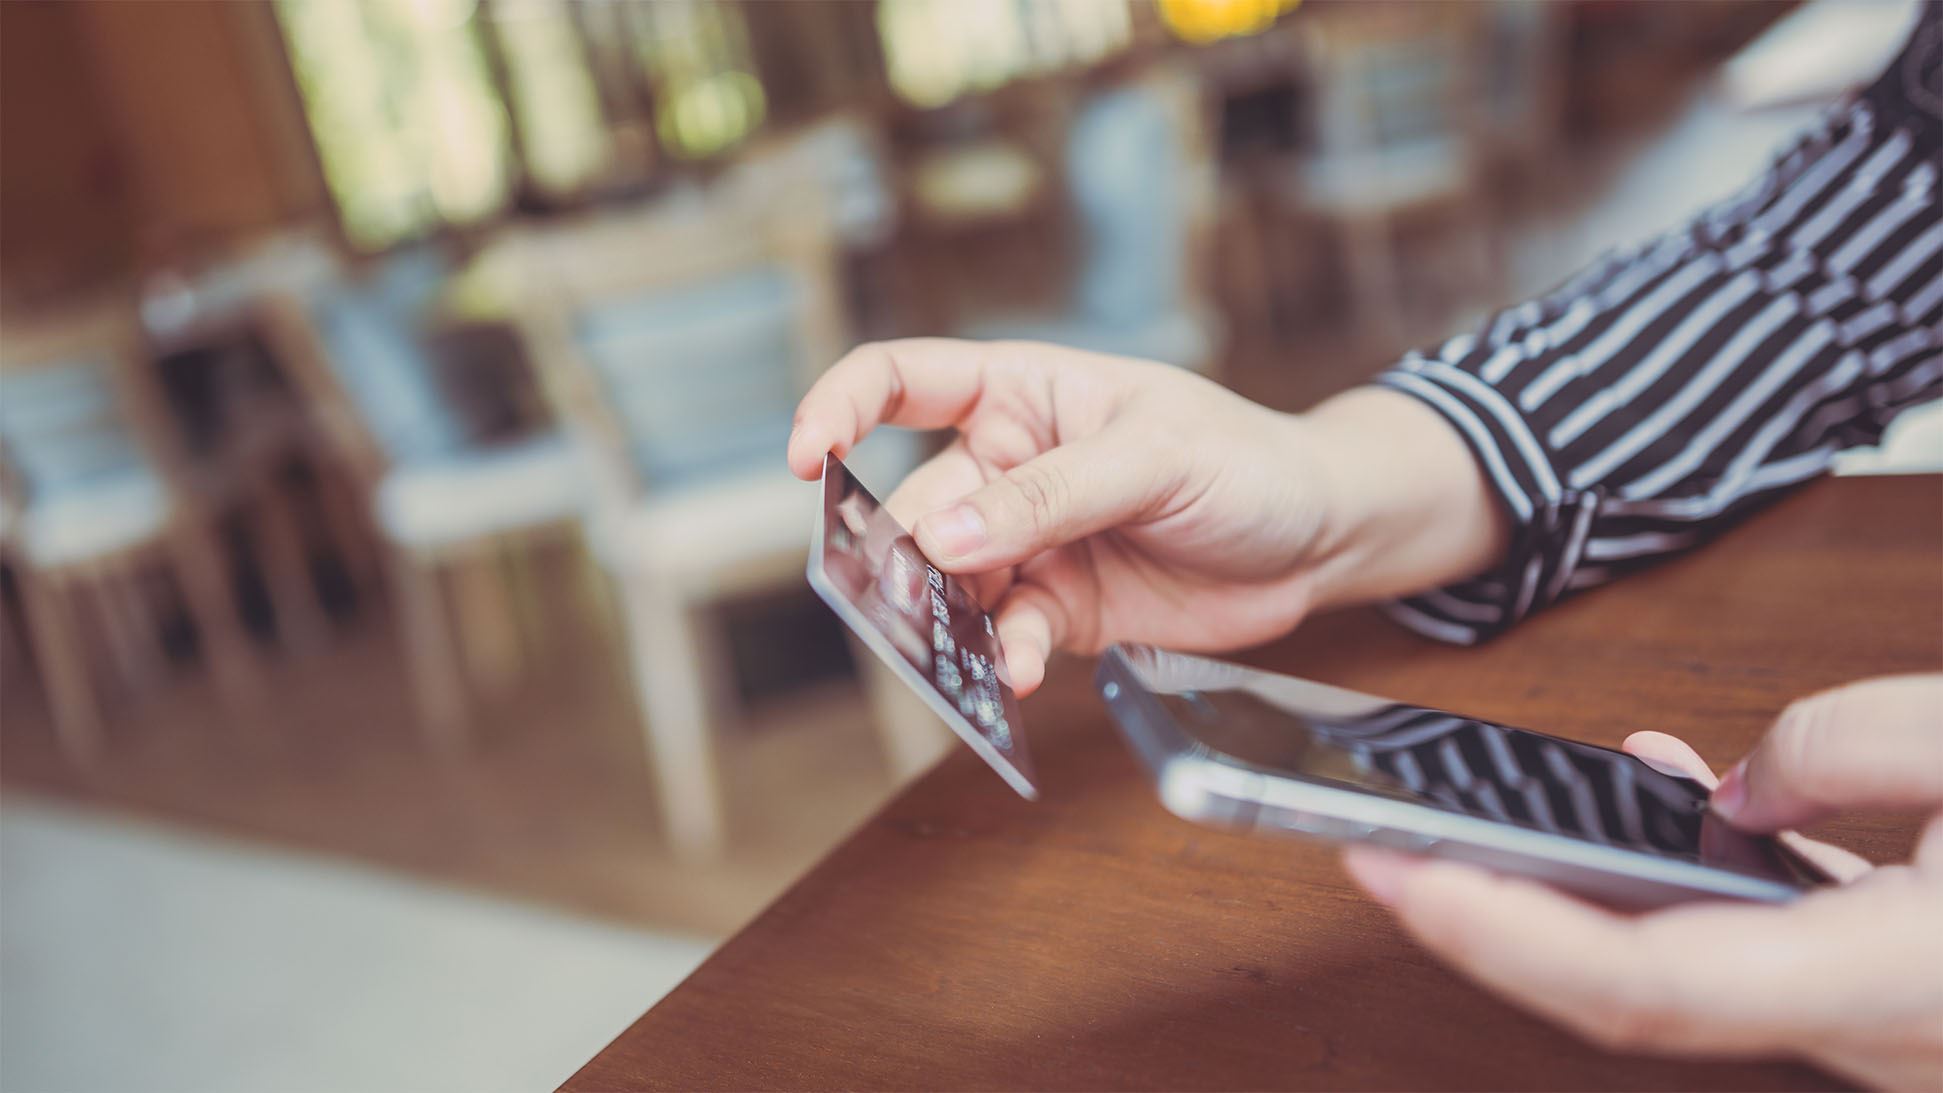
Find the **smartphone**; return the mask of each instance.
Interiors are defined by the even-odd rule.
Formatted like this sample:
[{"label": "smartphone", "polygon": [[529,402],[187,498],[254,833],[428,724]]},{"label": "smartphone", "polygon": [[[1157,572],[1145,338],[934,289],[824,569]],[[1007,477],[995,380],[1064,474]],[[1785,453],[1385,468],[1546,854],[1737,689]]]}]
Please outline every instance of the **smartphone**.
[{"label": "smartphone", "polygon": [[837,457],[826,454],[808,568],[808,583],[860,640],[927,703],[963,741],[1021,795],[1036,800],[1039,790],[1022,732],[1018,706],[991,619],[957,579],[938,570],[923,554],[912,535],[900,525]]},{"label": "smartphone", "polygon": [[1708,789],[1690,779],[1663,773],[1625,753],[1485,720],[1387,700],[1300,679],[1143,646],[1117,645],[1106,651],[1095,684],[1124,738],[1154,777],[1163,806],[1183,818],[1208,824],[1372,844],[1462,861],[1542,881],[1614,907],[1644,909],[1706,897],[1784,903],[1832,879],[1777,839],[1736,830],[1707,810]]}]

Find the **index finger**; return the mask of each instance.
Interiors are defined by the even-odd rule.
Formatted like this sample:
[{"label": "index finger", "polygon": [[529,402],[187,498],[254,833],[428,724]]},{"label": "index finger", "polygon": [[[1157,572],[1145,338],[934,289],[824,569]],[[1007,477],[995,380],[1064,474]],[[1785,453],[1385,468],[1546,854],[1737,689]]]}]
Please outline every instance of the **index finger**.
[{"label": "index finger", "polygon": [[787,450],[788,465],[800,479],[815,479],[827,451],[843,457],[874,428],[885,423],[921,429],[956,425],[973,410],[982,394],[991,346],[986,343],[940,338],[914,338],[864,344],[850,351],[817,381],[799,404]]},{"label": "index finger", "polygon": [[1729,773],[1714,796],[1713,808],[1737,826],[1764,831],[1802,825],[1847,808],[1943,808],[1943,673],[1873,679],[1826,691],[1794,703],[1749,755]]},{"label": "index finger", "polygon": [[[1648,730],[1631,734],[1622,745],[1622,749],[1663,772],[1693,779],[1710,790],[1718,787],[1720,780],[1702,758],[1685,742],[1668,734]],[[1843,883],[1852,882],[1874,869],[1867,860],[1837,846],[1808,839],[1795,832],[1783,832],[1778,835],[1783,842]]]}]

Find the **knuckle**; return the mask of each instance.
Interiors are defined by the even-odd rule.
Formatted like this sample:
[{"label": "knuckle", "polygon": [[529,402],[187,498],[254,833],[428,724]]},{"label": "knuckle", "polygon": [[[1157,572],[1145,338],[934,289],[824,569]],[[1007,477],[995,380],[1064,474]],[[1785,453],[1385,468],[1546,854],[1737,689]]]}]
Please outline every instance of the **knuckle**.
[{"label": "knuckle", "polygon": [[1791,704],[1788,711],[1798,746],[1812,746],[1822,742],[1833,731],[1835,724],[1841,720],[1841,713],[1848,692],[1846,688],[1840,688],[1805,697]]},{"label": "knuckle", "polygon": [[1027,465],[1014,470],[1008,477],[1022,512],[1035,529],[1045,533],[1055,527],[1062,513],[1066,511],[1070,487],[1062,477],[1044,468]]},{"label": "knuckle", "polygon": [[856,345],[840,356],[832,367],[832,371],[840,370],[847,372],[869,367],[876,362],[887,360],[890,355],[887,344],[880,341],[868,341]]},{"label": "knuckle", "polygon": [[[1820,758],[1830,753],[1830,745],[1839,741],[1844,691],[1834,690],[1796,700],[1785,709],[1767,743],[1768,758],[1766,774],[1777,776],[1795,792],[1800,793],[1811,781],[1801,776],[1821,767]],[[1825,769],[1818,771],[1818,777],[1825,779],[1831,772]]]},{"label": "knuckle", "polygon": [[1665,1001],[1635,992],[1610,999],[1587,1014],[1579,1024],[1579,1031],[1597,1045],[1610,1051],[1628,1053],[1671,1049],[1676,1046],[1685,1027],[1684,1019],[1677,1009]]}]

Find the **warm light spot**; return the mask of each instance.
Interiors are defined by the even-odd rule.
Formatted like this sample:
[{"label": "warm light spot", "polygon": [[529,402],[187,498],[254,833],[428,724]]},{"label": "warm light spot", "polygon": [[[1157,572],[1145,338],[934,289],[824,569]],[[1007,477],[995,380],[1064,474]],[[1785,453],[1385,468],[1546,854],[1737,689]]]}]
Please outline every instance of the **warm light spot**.
[{"label": "warm light spot", "polygon": [[1273,24],[1276,18],[1297,6],[1300,0],[1157,0],[1159,13],[1165,26],[1176,37],[1186,42],[1198,44],[1259,33]]}]

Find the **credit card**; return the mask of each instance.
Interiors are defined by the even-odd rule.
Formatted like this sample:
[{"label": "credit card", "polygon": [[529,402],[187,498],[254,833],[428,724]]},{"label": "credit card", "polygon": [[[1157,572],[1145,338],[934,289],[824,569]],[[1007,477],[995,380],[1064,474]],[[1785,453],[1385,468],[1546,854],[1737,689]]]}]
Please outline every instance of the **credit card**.
[{"label": "credit card", "polygon": [[834,455],[825,455],[822,490],[808,567],[808,583],[858,637],[931,707],[961,739],[1023,797],[1036,800],[1039,792],[1022,733],[1018,708],[991,619],[957,579],[941,572],[924,557],[915,540]]}]

